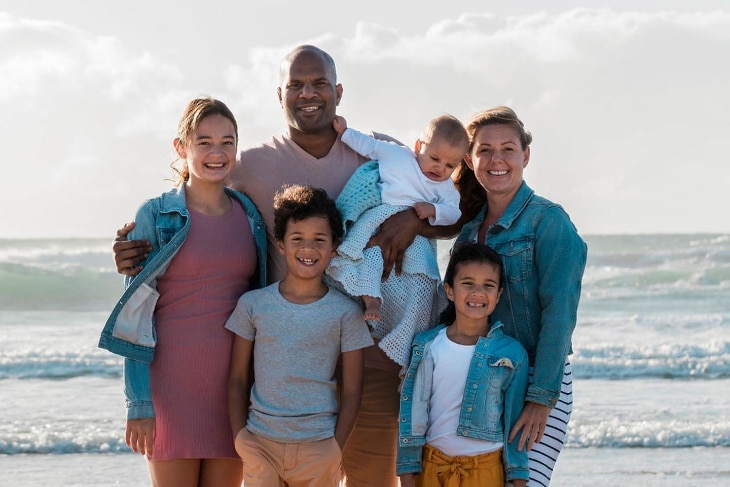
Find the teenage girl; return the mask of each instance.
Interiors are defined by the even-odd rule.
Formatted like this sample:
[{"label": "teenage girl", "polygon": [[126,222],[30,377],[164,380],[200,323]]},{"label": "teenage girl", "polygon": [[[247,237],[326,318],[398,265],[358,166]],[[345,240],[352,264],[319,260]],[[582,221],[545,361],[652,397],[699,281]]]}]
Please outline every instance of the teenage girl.
[{"label": "teenage girl", "polygon": [[208,97],[191,100],[183,112],[173,144],[181,162],[176,188],[144,203],[137,214],[132,238],[150,240],[152,247],[139,274],[126,280],[126,291],[116,306],[103,331],[100,346],[125,357],[124,379],[127,408],[126,443],[136,452],[146,454],[152,483],[155,487],[240,487],[242,480],[242,464],[235,450],[227,410],[227,384],[233,335],[224,325],[242,293],[265,284],[266,243],[263,223],[255,207],[246,196],[224,187],[236,161],[238,135],[236,119],[224,103]]}]

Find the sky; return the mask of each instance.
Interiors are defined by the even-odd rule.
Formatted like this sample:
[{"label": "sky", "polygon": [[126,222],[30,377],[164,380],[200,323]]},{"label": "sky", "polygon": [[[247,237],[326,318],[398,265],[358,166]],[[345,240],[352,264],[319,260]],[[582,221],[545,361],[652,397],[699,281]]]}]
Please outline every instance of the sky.
[{"label": "sky", "polygon": [[113,237],[116,229],[132,219],[141,202],[171,188],[172,141],[180,115],[189,98],[207,94],[225,101],[237,116],[241,149],[285,131],[283,113],[276,97],[279,64],[284,54],[300,43],[315,44],[333,55],[344,92],[338,111],[357,130],[385,132],[411,146],[428,119],[448,112],[464,120],[483,108],[505,104],[515,109],[535,138],[525,179],[537,193],[563,205],[582,234],[730,232],[730,157],[726,149],[730,127],[730,8],[724,0],[564,1],[493,2],[484,0],[400,2],[373,0],[365,4],[326,0],[317,2],[208,0],[204,2],[157,0],[111,2],[92,0],[0,0],[0,238]]}]

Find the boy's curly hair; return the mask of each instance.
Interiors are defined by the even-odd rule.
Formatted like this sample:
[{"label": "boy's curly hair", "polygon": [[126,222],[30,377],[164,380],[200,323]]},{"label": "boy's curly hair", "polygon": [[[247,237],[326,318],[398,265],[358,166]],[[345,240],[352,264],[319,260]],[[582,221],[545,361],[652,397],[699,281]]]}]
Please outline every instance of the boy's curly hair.
[{"label": "boy's curly hair", "polygon": [[334,201],[327,194],[325,190],[306,185],[291,185],[285,186],[275,194],[273,207],[274,211],[274,235],[276,240],[283,240],[289,220],[298,221],[311,217],[318,216],[328,220],[332,234],[333,242],[338,243],[342,238],[344,233],[342,219]]}]

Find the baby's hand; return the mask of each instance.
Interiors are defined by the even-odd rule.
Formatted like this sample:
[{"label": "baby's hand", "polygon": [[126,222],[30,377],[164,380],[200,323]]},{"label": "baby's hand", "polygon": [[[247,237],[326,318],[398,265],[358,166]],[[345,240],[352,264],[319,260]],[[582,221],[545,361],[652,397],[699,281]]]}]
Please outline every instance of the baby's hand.
[{"label": "baby's hand", "polygon": [[337,115],[336,115],[333,121],[333,127],[338,134],[342,134],[347,128],[347,123],[345,118],[341,116]]},{"label": "baby's hand", "polygon": [[418,202],[413,205],[413,207],[417,214],[420,219],[425,219],[435,217],[435,207],[433,204],[425,202]]}]

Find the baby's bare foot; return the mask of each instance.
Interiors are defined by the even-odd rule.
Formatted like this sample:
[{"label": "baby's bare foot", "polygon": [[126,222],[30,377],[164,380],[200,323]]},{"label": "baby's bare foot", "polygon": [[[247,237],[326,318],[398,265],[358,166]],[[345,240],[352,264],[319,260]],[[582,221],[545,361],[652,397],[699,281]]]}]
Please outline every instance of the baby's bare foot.
[{"label": "baby's bare foot", "polygon": [[381,303],[380,299],[375,297],[369,296],[362,296],[364,307],[364,319],[366,320],[379,321],[381,316],[380,315],[380,311]]}]

